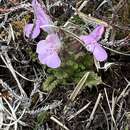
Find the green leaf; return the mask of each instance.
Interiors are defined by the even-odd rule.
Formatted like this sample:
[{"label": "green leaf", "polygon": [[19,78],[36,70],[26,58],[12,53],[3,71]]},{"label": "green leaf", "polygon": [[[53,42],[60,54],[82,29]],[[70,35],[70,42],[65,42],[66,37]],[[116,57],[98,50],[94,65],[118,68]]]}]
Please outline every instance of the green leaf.
[{"label": "green leaf", "polygon": [[85,24],[81,18],[77,15],[75,15],[72,19],[72,21],[76,24],[80,25],[84,25]]},{"label": "green leaf", "polygon": [[95,86],[101,83],[102,83],[101,77],[97,75],[97,73],[91,71],[86,81],[86,86],[90,87],[91,88],[93,86]]},{"label": "green leaf", "polygon": [[37,121],[35,127],[34,126],[33,130],[39,130],[40,126],[44,124],[49,118],[49,114],[46,110],[45,112],[42,112],[37,115]]},{"label": "green leaf", "polygon": [[125,130],[130,130],[128,128],[128,124],[125,128]]},{"label": "green leaf", "polygon": [[38,114],[37,118],[37,122],[40,126],[41,125],[47,121],[49,116],[49,113],[47,112],[42,112]]},{"label": "green leaf", "polygon": [[27,51],[33,62],[34,61],[35,62],[37,58],[36,53],[32,51],[32,49],[31,48],[27,48]]},{"label": "green leaf", "polygon": [[56,78],[52,76],[49,76],[45,81],[44,83],[43,81],[42,87],[43,91],[48,91],[49,92],[53,90],[58,84],[59,83],[58,80],[54,79]]}]

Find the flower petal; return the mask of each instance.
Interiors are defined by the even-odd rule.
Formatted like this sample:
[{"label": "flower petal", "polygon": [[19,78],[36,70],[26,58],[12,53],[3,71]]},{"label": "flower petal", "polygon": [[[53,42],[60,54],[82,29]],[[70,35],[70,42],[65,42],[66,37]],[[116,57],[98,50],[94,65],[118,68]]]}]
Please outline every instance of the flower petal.
[{"label": "flower petal", "polygon": [[98,61],[105,61],[106,60],[108,56],[104,48],[102,47],[97,43],[96,42],[95,47],[93,53],[93,54],[97,60]]},{"label": "flower petal", "polygon": [[46,40],[42,40],[38,42],[37,46],[36,51],[38,54],[47,53],[47,47],[49,50],[48,44]]},{"label": "flower petal", "polygon": [[95,45],[95,43],[98,43],[94,40],[96,39],[94,39],[89,35],[87,36],[80,36],[80,38],[83,42],[84,41],[86,49],[91,52],[93,52]]},{"label": "flower petal", "polygon": [[44,12],[44,9],[43,11],[41,10],[42,11],[38,10],[36,15],[38,20],[40,21],[40,28],[44,28],[42,29],[48,33],[53,33],[54,31],[54,29],[53,28],[48,26],[49,25],[53,25],[53,23],[49,16],[45,14],[47,13]]},{"label": "flower petal", "polygon": [[39,26],[40,24],[40,28],[43,28],[45,32],[46,30],[47,33],[51,33],[55,31],[54,30],[52,27],[46,27],[43,25],[53,25],[53,23],[50,17],[49,18],[49,14],[48,16],[45,10],[45,8],[44,10],[40,4],[39,4],[37,0],[33,0],[32,3],[32,7],[34,8],[34,12],[36,16],[37,20],[41,21],[40,22]]},{"label": "flower petal", "polygon": [[27,37],[29,38],[31,36],[32,39],[35,39],[40,33],[40,29],[37,23],[34,28],[34,24],[27,24],[26,26],[25,24],[24,33],[26,36]]},{"label": "flower petal", "polygon": [[46,59],[47,61],[46,57],[47,58],[46,52],[45,54],[38,54],[38,58],[39,60],[42,64],[46,64]]},{"label": "flower petal", "polygon": [[61,61],[57,53],[56,52],[51,55],[47,57],[47,61],[46,62],[47,66],[52,68],[56,68],[60,67]]},{"label": "flower petal", "polygon": [[45,55],[43,54],[39,54],[38,57],[40,61],[42,64],[46,64],[48,67],[53,68],[58,68],[60,66],[61,62],[61,61],[57,53],[55,51],[54,53],[48,56],[47,57],[45,53]]},{"label": "flower petal", "polygon": [[88,35],[97,41],[100,40],[104,31],[104,26],[102,25],[98,26]]},{"label": "flower petal", "polygon": [[96,42],[96,41],[92,36],[88,35],[83,35],[79,37],[81,38],[80,39],[87,45],[91,44]]},{"label": "flower petal", "polygon": [[55,33],[51,33],[53,34],[49,34],[46,39],[48,42],[49,43],[57,46],[58,44],[60,47],[60,40],[57,34]]},{"label": "flower petal", "polygon": [[36,4],[37,0],[32,0],[32,4],[31,2],[32,6],[33,8]]}]

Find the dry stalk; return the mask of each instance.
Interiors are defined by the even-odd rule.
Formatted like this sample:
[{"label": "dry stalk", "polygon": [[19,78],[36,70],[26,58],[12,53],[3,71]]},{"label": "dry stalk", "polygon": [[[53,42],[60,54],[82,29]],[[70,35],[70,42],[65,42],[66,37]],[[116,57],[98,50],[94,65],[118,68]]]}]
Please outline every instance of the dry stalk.
[{"label": "dry stalk", "polygon": [[91,114],[88,120],[88,122],[86,126],[86,128],[89,128],[94,117],[95,112],[98,106],[101,99],[102,95],[103,94],[99,93],[98,97],[93,109]]},{"label": "dry stalk", "polygon": [[11,61],[6,51],[4,53],[0,55],[1,57],[1,58],[5,64],[12,74],[17,83],[19,89],[22,97],[27,97],[25,92],[22,87],[17,77],[14,69],[11,63]]},{"label": "dry stalk", "polygon": [[67,130],[69,130],[65,125],[58,120],[53,116],[51,116],[50,119],[56,123],[64,129]]},{"label": "dry stalk", "polygon": [[73,102],[74,101],[76,97],[79,93],[86,81],[88,77],[90,72],[89,72],[85,73],[85,74],[79,82],[70,96],[69,100]]},{"label": "dry stalk", "polygon": [[117,102],[123,97],[126,95],[127,94],[125,94],[130,85],[130,84],[129,80],[127,83],[128,83],[125,89],[123,89],[123,90],[117,99]]},{"label": "dry stalk", "polygon": [[69,117],[68,116],[68,121],[72,120],[74,118],[86,109],[88,108],[88,106],[92,103],[90,102],[88,103],[83,107],[75,113]]},{"label": "dry stalk", "polygon": [[110,112],[112,120],[114,124],[116,130],[118,130],[115,119],[114,120],[113,111],[112,109],[114,108],[111,108],[108,97],[106,89],[104,87],[104,90],[106,98]]},{"label": "dry stalk", "polygon": [[101,104],[100,103],[100,108],[101,108],[105,116],[107,124],[107,130],[111,130],[109,128],[109,124],[107,116],[107,114]]}]

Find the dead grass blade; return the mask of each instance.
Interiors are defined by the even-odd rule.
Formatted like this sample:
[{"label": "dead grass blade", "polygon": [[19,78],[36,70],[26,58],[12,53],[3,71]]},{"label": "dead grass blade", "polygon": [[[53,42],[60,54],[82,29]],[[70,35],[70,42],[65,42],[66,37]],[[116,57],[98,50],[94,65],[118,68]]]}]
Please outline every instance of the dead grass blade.
[{"label": "dead grass blade", "polygon": [[67,130],[69,130],[65,125],[58,120],[53,116],[51,116],[50,119],[56,123],[64,129]]},{"label": "dead grass blade", "polygon": [[94,117],[95,112],[98,106],[101,99],[102,95],[103,94],[99,93],[98,97],[93,109],[91,114],[88,120],[88,122],[86,126],[86,128],[90,128],[88,127],[90,126],[92,121]]},{"label": "dead grass blade", "polygon": [[81,89],[85,83],[88,77],[90,72],[85,73],[84,75],[75,88],[70,97],[69,100],[73,102],[74,101],[76,97],[79,93]]},{"label": "dead grass blade", "polygon": [[[110,112],[112,120],[114,124],[116,130],[118,130],[115,119],[114,120],[113,111],[112,109],[114,108],[111,108],[109,101],[107,92],[105,88],[104,89],[104,90],[106,98]],[[113,103],[112,102],[112,104],[113,104]]]}]

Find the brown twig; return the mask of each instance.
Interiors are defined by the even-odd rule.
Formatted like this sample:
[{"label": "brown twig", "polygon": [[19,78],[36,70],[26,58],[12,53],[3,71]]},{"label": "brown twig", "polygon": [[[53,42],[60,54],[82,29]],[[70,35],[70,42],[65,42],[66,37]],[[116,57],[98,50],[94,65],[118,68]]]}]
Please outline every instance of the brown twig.
[{"label": "brown twig", "polygon": [[7,13],[11,10],[10,9],[6,8],[0,8],[0,13]]}]

